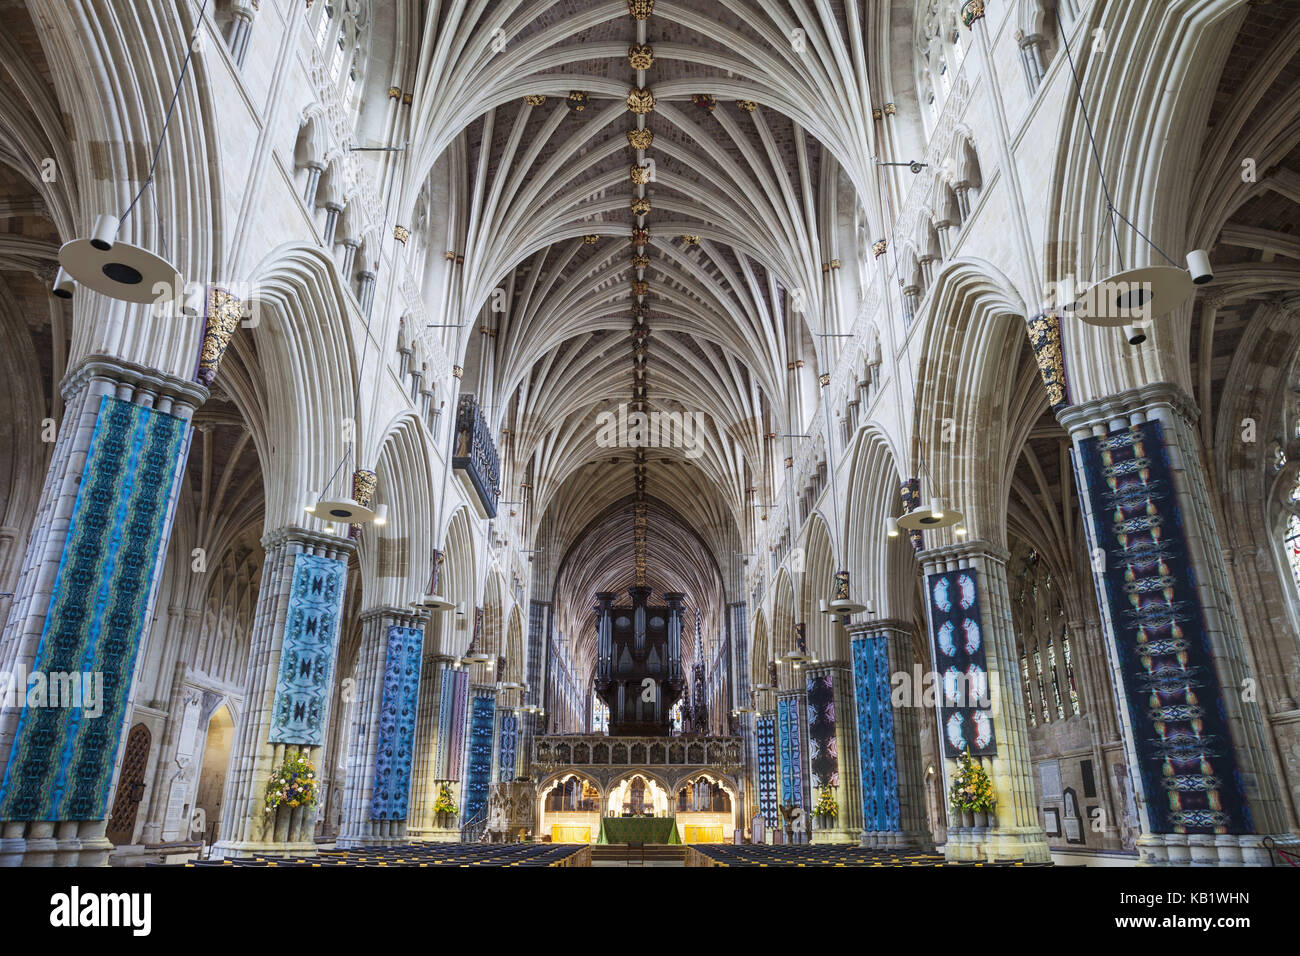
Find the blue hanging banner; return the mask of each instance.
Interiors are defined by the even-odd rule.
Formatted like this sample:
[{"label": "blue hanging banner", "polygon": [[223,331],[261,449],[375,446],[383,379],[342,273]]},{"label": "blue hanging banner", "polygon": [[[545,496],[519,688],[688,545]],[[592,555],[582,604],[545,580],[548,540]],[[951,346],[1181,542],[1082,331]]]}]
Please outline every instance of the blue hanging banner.
[{"label": "blue hanging banner", "polygon": [[893,831],[901,829],[901,812],[898,788],[898,773],[894,731],[894,714],[891,697],[890,666],[887,634],[861,636],[852,641],[852,646],[864,827],[867,831]]},{"label": "blue hanging banner", "polygon": [[388,641],[380,711],[371,805],[371,820],[403,820],[407,819],[422,657],[423,631],[417,628],[393,626],[388,629]]},{"label": "blue hanging banner", "polygon": [[347,567],[343,561],[299,552],[295,560],[268,741],[274,744],[321,746],[324,742],[324,725],[329,703],[336,642],[343,605]]},{"label": "blue hanging banner", "polygon": [[[188,423],[177,417],[105,395],[101,401],[31,674],[46,682],[47,692],[35,700],[26,685],[16,689],[24,698],[0,794],[0,819],[8,821],[98,820],[104,816],[140,643],[188,446]],[[57,688],[75,690],[73,702],[51,699]]]}]

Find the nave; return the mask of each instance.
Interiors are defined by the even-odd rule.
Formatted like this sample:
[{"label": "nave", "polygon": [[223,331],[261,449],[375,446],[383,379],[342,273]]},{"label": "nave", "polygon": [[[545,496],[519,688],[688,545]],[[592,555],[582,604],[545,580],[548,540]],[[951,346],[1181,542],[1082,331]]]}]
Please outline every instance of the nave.
[{"label": "nave", "polygon": [[[1155,884],[1148,872],[1246,870],[1265,887],[1300,854],[1300,0],[102,0],[0,0],[0,663],[0,863],[69,889],[61,868],[140,880],[160,894],[253,869],[781,869],[909,871],[911,879],[1032,880],[1029,895]],[[1108,896],[1088,918],[1126,916]]]}]

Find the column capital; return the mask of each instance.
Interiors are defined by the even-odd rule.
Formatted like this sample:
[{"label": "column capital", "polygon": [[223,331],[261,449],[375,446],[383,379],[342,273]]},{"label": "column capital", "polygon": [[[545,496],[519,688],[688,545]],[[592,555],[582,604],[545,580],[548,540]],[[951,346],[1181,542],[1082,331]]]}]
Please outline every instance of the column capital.
[{"label": "column capital", "polygon": [[1004,565],[1009,561],[1010,552],[1003,547],[985,539],[976,539],[919,551],[917,556],[927,574],[942,570],[941,565],[951,562],[968,561],[974,559],[988,559]]},{"label": "column capital", "polygon": [[874,634],[890,631],[911,635],[913,625],[909,622],[902,619],[892,618],[883,619],[850,624],[847,629],[852,640],[862,636],[870,636]]},{"label": "column capital", "polygon": [[126,386],[152,393],[191,408],[197,408],[209,398],[209,390],[198,382],[182,379],[160,370],[147,367],[123,358],[102,354],[92,354],[84,357],[65,374],[59,386],[61,394],[66,402],[89,383],[96,380],[109,382],[116,386]]},{"label": "column capital", "polygon": [[380,620],[389,619],[395,626],[422,628],[426,623],[420,612],[412,609],[388,605],[380,605],[365,609],[358,614],[358,620],[364,624],[374,620]]},{"label": "column capital", "polygon": [[1126,418],[1132,414],[1162,407],[1171,409],[1192,424],[1199,418],[1199,408],[1191,397],[1179,386],[1170,382],[1156,382],[1147,384],[1112,395],[1065,407],[1057,412],[1057,421],[1074,437],[1082,437],[1098,428],[1109,431],[1110,422],[1118,418]]},{"label": "column capital", "polygon": [[820,661],[816,663],[811,663],[803,665],[803,671],[806,677],[812,675],[819,674],[826,671],[839,670],[846,671],[851,670],[851,666],[848,661],[840,660],[833,660],[829,661]]},{"label": "column capital", "polygon": [[262,547],[268,551],[286,544],[302,544],[337,552],[344,559],[356,549],[355,543],[349,539],[310,530],[298,526],[290,525],[266,533],[261,540]]}]

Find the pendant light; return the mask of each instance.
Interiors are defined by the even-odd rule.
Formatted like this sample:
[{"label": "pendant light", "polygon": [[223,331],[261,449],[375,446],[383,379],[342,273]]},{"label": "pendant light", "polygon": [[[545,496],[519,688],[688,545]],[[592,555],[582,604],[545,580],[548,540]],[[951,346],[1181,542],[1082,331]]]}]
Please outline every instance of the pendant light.
[{"label": "pendant light", "polygon": [[959,511],[946,507],[942,498],[932,497],[928,508],[918,508],[897,518],[897,525],[906,530],[935,530],[960,524],[964,518]]}]

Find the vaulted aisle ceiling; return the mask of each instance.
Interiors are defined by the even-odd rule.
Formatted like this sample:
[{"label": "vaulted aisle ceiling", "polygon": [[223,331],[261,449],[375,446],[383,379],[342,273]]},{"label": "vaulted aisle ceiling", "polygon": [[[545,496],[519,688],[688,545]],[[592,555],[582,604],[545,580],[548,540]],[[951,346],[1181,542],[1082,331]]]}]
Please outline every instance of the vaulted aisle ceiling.
[{"label": "vaulted aisle ceiling", "polygon": [[[620,572],[601,568],[620,559],[630,569],[634,451],[600,446],[598,416],[644,396],[646,411],[704,413],[700,454],[673,447],[647,450],[645,492],[663,520],[682,529],[672,548],[651,550],[649,575],[670,589],[711,591],[694,599],[719,612],[724,575],[752,505],[772,499],[769,434],[801,430],[791,398],[829,364],[823,350],[835,344],[829,263],[838,257],[836,221],[859,210],[837,208],[839,194],[866,196],[874,177],[864,33],[867,12],[854,3],[659,2],[615,0],[600,4],[533,2],[444,4],[429,18],[416,80],[406,192],[420,214],[444,180],[456,221],[446,223],[447,254],[463,257],[450,273],[448,296],[464,327],[442,335],[448,352],[464,356],[466,390],[477,391],[502,436],[509,497],[530,486],[532,514],[545,517],[536,545],[583,563],[563,577],[586,588],[611,586]],[[611,525],[592,542],[579,542],[604,519]]]}]

